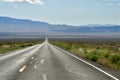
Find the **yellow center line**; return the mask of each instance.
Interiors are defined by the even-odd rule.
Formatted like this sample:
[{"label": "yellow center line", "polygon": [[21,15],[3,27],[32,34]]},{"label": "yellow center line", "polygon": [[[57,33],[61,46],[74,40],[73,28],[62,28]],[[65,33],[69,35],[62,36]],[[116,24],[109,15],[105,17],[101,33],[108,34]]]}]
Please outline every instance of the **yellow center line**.
[{"label": "yellow center line", "polygon": [[22,72],[28,67],[26,65],[22,66],[22,68],[18,71],[21,72]]}]

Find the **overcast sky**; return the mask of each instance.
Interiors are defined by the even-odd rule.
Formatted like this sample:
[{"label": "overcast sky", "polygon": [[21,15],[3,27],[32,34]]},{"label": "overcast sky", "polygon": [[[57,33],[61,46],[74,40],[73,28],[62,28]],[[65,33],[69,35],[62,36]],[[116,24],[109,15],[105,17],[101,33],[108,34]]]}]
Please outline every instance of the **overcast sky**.
[{"label": "overcast sky", "polygon": [[54,24],[64,24],[75,25],[92,24],[120,24],[120,0],[0,0],[0,16],[6,16],[15,18],[28,19],[40,21],[46,22]]}]

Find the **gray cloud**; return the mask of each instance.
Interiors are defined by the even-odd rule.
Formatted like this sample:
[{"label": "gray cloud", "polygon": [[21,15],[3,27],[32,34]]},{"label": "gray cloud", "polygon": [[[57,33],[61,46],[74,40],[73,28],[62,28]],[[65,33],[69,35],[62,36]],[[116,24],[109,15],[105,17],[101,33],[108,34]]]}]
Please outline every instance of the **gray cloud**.
[{"label": "gray cloud", "polygon": [[1,1],[5,2],[18,3],[23,3],[36,4],[45,4],[40,0],[0,0]]}]

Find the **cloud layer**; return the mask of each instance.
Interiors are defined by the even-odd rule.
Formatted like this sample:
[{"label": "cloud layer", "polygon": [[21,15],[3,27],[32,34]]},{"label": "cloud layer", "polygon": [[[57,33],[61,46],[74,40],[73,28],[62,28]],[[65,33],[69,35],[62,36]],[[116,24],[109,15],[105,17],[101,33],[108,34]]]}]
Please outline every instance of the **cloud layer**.
[{"label": "cloud layer", "polygon": [[0,0],[1,1],[5,2],[18,3],[23,3],[36,4],[45,4],[40,0]]}]

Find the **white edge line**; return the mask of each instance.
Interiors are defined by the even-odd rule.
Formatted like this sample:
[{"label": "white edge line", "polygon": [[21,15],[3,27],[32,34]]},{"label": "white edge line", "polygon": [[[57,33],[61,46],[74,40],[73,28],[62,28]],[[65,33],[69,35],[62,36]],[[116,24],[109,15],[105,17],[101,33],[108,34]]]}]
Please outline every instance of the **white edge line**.
[{"label": "white edge line", "polygon": [[[63,51],[67,54],[75,58],[76,58],[76,59],[81,61],[94,68],[101,72],[114,79],[115,80],[119,80],[119,79],[110,74],[103,70],[91,64],[84,60],[83,60],[76,56],[60,48],[56,46],[55,47]],[[53,44],[53,46],[54,46],[54,45]]]}]

